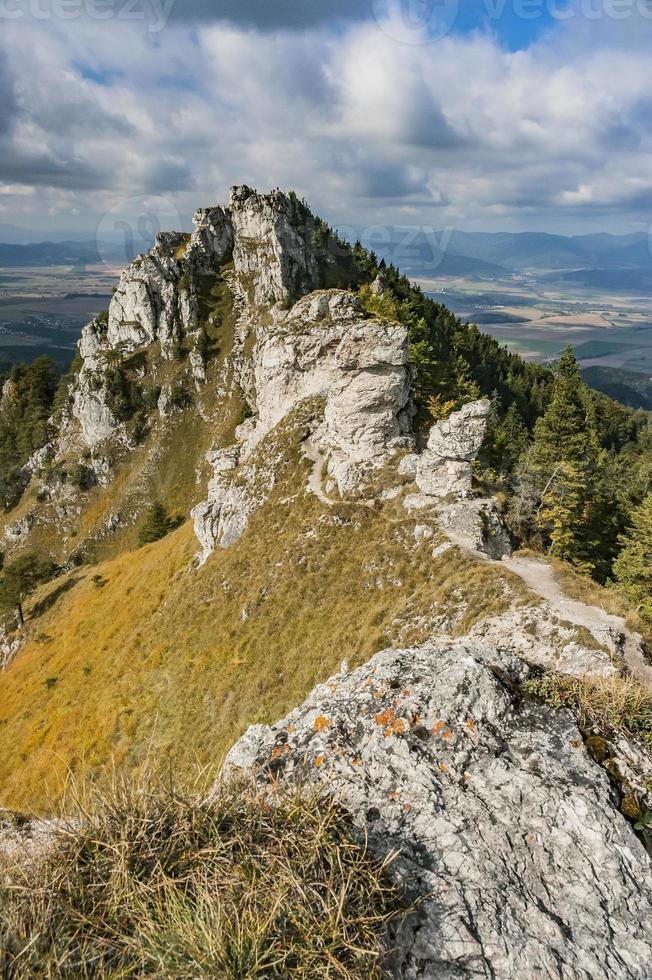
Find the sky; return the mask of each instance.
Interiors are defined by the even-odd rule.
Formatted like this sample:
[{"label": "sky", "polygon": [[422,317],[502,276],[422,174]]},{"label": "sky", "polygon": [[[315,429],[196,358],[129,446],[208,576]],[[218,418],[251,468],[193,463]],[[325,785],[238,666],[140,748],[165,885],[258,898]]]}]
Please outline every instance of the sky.
[{"label": "sky", "polygon": [[648,233],[652,222],[652,0],[0,0],[0,227],[13,224],[59,238],[71,233],[102,237],[149,226],[188,229],[194,208],[226,201],[230,185],[244,182],[261,190],[292,188],[333,225],[359,233],[376,227],[508,231]]}]

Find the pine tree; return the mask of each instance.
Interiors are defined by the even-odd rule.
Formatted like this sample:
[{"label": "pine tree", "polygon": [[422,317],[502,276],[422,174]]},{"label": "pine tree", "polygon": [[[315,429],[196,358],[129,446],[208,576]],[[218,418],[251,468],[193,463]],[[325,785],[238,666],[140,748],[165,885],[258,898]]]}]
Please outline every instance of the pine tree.
[{"label": "pine tree", "polygon": [[523,457],[520,475],[521,482],[532,487],[532,493],[524,496],[533,501],[538,495],[539,503],[533,513],[533,522],[553,556],[570,561],[588,570],[593,570],[593,562],[586,549],[587,529],[598,462],[599,449],[590,397],[582,379],[572,347],[568,347],[558,362],[550,401],[546,410],[535,424],[533,444]]},{"label": "pine tree", "polygon": [[568,461],[581,468],[588,462],[591,451],[597,448],[586,391],[572,347],[568,346],[557,365],[550,403],[543,416],[537,420],[534,431],[534,442],[531,462],[534,467],[540,470],[546,481],[560,460]]},{"label": "pine tree", "polygon": [[56,570],[56,566],[52,561],[33,554],[28,554],[21,557],[4,567],[0,580],[0,609],[5,613],[14,612],[18,626],[22,626],[25,620],[23,608],[23,604],[26,598],[33,593],[38,586],[52,577]]},{"label": "pine tree", "polygon": [[550,543],[549,552],[552,557],[573,562],[577,565],[581,564],[590,572],[591,566],[581,560],[581,531],[585,521],[586,501],[586,488],[583,474],[569,462],[562,461],[557,466],[543,494],[537,520],[538,528],[546,533]]},{"label": "pine tree", "polygon": [[171,518],[164,506],[158,500],[152,504],[147,513],[146,519],[139,533],[139,541],[140,545],[145,545],[157,541],[169,533],[175,527],[175,523]]},{"label": "pine tree", "polygon": [[652,494],[649,494],[631,516],[631,528],[619,538],[623,549],[614,563],[614,574],[623,593],[631,602],[635,604],[643,617],[652,622]]}]

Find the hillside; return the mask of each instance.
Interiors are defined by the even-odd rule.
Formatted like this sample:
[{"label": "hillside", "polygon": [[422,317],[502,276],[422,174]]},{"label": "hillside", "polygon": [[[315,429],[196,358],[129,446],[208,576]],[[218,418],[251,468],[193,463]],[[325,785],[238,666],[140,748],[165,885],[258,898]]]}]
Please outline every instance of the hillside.
[{"label": "hillside", "polygon": [[[425,296],[395,269],[357,245],[347,246],[294,195],[234,188],[228,205],[198,210],[191,235],[166,232],[124,271],[107,312],[85,326],[75,367],[56,389],[42,364],[8,380],[0,403],[5,551],[0,590],[4,627],[0,676],[0,803],[13,810],[50,816],[66,801],[69,779],[100,788],[144,768],[175,771],[183,784],[200,765],[227,783],[237,769],[265,794],[267,785],[338,787],[357,841],[364,839],[413,910],[388,943],[396,945],[391,975],[414,980],[445,964],[443,976],[520,976],[539,960],[551,975],[634,976],[652,953],[652,937],[645,922],[652,804],[650,608],[636,598],[647,588],[649,420],[583,387],[571,350],[551,372],[526,364]],[[86,913],[82,894],[79,920],[110,975],[116,964]],[[28,936],[50,934],[32,923],[25,939],[36,975],[54,962]],[[65,938],[65,957],[75,956],[76,934]],[[39,839],[27,820],[28,848]],[[564,896],[559,913],[548,887]],[[192,813],[205,820],[206,797]],[[595,868],[609,867],[606,885]]]}]

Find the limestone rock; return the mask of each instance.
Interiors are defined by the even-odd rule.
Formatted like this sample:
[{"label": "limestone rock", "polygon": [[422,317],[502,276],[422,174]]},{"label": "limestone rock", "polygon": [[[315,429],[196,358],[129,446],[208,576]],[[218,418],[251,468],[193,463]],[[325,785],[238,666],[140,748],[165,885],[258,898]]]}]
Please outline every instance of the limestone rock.
[{"label": "limestone rock", "polygon": [[324,421],[313,440],[327,460],[327,472],[335,480],[341,493],[351,491],[367,469],[381,464],[392,441],[410,428],[404,413],[409,400],[410,376],[407,361],[407,330],[403,325],[367,318],[356,296],[352,293],[332,290],[315,292],[298,301],[282,323],[265,331],[253,352],[257,423],[251,442],[256,442],[303,400],[316,397],[325,399]]},{"label": "limestone rock", "polygon": [[231,255],[233,248],[233,229],[229,213],[224,207],[216,207],[198,209],[193,216],[193,230],[185,257],[188,264],[197,276],[214,274],[217,269]]},{"label": "limestone rock", "polygon": [[[298,302],[282,320],[263,329],[251,355],[253,370],[252,381],[256,415],[238,428],[236,435],[241,441],[239,461],[244,465],[267,435],[300,404],[319,401],[323,404],[323,419],[310,435],[318,463],[325,462],[327,474],[342,494],[354,491],[371,471],[380,467],[395,450],[403,445],[401,438],[409,429],[410,373],[407,362],[407,331],[403,325],[367,317],[354,293],[335,290],[313,292]],[[197,535],[205,551],[232,543],[244,529],[251,513],[266,497],[260,489],[262,477],[260,467],[239,468],[236,483],[221,465],[208,489],[208,498],[193,511]],[[255,493],[247,486],[253,474],[259,485]]]},{"label": "limestone rock", "polygon": [[519,700],[517,687],[528,671],[522,662],[507,653],[469,641],[428,645],[417,649],[384,651],[354,673],[340,674],[312,692],[302,706],[273,727],[253,726],[227,755],[227,767],[252,772],[261,781],[317,784],[342,802],[379,856],[399,851],[390,873],[422,902],[396,933],[391,975],[408,980],[473,977],[515,980],[533,976],[639,980],[652,963],[652,879],[647,852],[617,808],[606,772],[589,757],[571,715]]},{"label": "limestone rock", "polygon": [[97,376],[91,371],[83,367],[80,372],[74,394],[72,406],[72,415],[79,423],[84,444],[91,449],[110,438],[118,432],[120,426],[107,402],[107,392],[102,382],[96,380]]},{"label": "limestone rock", "polygon": [[426,450],[414,460],[408,458],[403,464],[407,473],[413,466],[417,485],[422,493],[439,498],[450,496],[465,497],[471,493],[472,481],[472,462],[477,456],[485,436],[492,403],[487,399],[482,399],[466,405],[448,419],[435,424],[431,429]]},{"label": "limestone rock", "polygon": [[296,220],[296,203],[280,190],[264,196],[245,186],[231,188],[230,211],[234,237],[233,256],[235,271],[250,294],[250,299],[255,305],[270,306],[276,303],[295,299],[315,289],[319,284],[319,269],[316,256],[300,222]]},{"label": "limestone rock", "polygon": [[191,513],[194,524],[195,533],[203,549],[200,561],[204,561],[214,549],[216,545],[226,547],[246,528],[246,519],[249,513],[240,487],[236,487],[230,476],[238,464],[240,456],[240,446],[232,446],[209,454],[208,461],[213,469],[213,477],[209,483],[207,500],[197,505]]},{"label": "limestone rock", "polygon": [[489,499],[465,500],[450,504],[438,510],[438,523],[449,539],[460,547],[485,554],[492,559],[499,560],[512,554],[512,550],[510,538],[495,500]]}]

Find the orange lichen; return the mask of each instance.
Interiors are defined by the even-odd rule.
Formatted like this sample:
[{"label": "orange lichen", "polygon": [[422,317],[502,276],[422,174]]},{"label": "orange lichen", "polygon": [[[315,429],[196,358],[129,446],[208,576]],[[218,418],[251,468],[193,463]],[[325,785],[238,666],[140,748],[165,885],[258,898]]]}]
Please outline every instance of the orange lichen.
[{"label": "orange lichen", "polygon": [[358,757],[354,757],[351,761],[351,765],[357,766],[361,765],[361,759]]},{"label": "orange lichen", "polygon": [[329,719],[322,715],[319,715],[315,720],[313,724],[314,730],[318,732],[323,730],[328,727],[330,723]]},{"label": "orange lichen", "polygon": [[376,715],[375,720],[377,724],[381,726],[385,726],[392,723],[395,719],[395,713],[393,709],[389,708],[383,712]]},{"label": "orange lichen", "polygon": [[475,731],[477,727],[476,722],[472,719],[468,719],[466,723],[467,728],[471,731]]},{"label": "orange lichen", "polygon": [[389,737],[393,735],[398,735],[404,733],[406,726],[404,720],[396,717],[395,711],[391,708],[387,708],[384,712],[380,713],[375,716],[376,723],[384,728],[384,733],[385,737]]},{"label": "orange lichen", "polygon": [[442,733],[441,736],[442,739],[449,740],[453,737],[453,735],[451,731],[447,730]]},{"label": "orange lichen", "polygon": [[322,766],[325,760],[325,759],[324,755],[320,755],[315,758],[315,766],[318,768]]},{"label": "orange lichen", "polygon": [[431,729],[431,734],[435,735],[439,734],[444,728],[445,726],[442,721],[438,721]]},{"label": "orange lichen", "polygon": [[448,768],[445,763],[443,763],[443,762],[439,764],[439,768],[440,772],[444,773],[448,772]]},{"label": "orange lichen", "polygon": [[405,730],[405,722],[401,718],[396,719],[386,726],[384,733],[385,737],[389,737],[392,735],[397,735],[402,734]]}]

